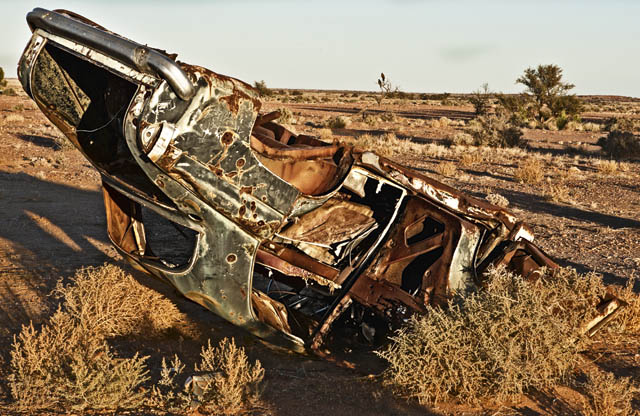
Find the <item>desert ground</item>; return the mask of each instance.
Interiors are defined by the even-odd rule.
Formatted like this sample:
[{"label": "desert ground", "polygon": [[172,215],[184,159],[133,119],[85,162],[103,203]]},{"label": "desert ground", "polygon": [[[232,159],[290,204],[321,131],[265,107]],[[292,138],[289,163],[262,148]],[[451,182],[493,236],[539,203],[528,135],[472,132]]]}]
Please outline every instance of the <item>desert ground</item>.
[{"label": "desert ground", "polygon": [[[202,345],[232,336],[245,349],[251,360],[259,360],[265,369],[264,413],[276,415],[366,415],[485,414],[545,415],[570,413],[580,402],[580,393],[567,387],[523,395],[510,403],[487,402],[478,407],[453,402],[427,407],[395,395],[378,380],[385,364],[369,352],[354,359],[361,364],[354,370],[323,359],[275,350],[186,299],[169,287],[129,268],[111,246],[107,238],[99,175],[78,152],[72,147],[23,92],[15,78],[8,81],[18,94],[14,96],[0,95],[0,364],[7,369],[14,335],[31,321],[37,327],[55,311],[58,301],[50,295],[59,280],[66,281],[81,267],[116,264],[133,274],[136,280],[171,300],[186,317],[160,337],[119,337],[112,344],[117,354],[130,357],[136,351],[147,357],[152,379],[158,376],[161,358],[179,354],[189,369],[193,366]],[[475,117],[474,110],[464,96],[450,96],[445,99],[387,98],[380,104],[367,92],[284,90],[264,99],[263,111],[288,109],[286,123],[294,132],[318,135],[324,140],[342,140],[379,151],[390,158],[482,199],[497,194],[505,198],[511,210],[533,227],[537,244],[562,266],[571,266],[579,272],[597,271],[607,284],[622,285],[640,275],[640,160],[610,161],[600,153],[596,141],[607,133],[592,125],[603,125],[607,118],[621,115],[640,120],[640,99],[621,97],[581,97],[587,108],[581,115],[582,124],[591,123],[591,131],[534,129],[524,129],[526,147],[502,149],[469,146],[445,145]],[[603,336],[592,350],[583,353],[588,363],[619,375],[640,379],[640,340],[635,338],[613,345]],[[0,413],[21,413],[12,406],[6,369],[0,372]],[[534,180],[519,173],[534,160]],[[339,116],[346,122],[337,126],[330,121]]]}]

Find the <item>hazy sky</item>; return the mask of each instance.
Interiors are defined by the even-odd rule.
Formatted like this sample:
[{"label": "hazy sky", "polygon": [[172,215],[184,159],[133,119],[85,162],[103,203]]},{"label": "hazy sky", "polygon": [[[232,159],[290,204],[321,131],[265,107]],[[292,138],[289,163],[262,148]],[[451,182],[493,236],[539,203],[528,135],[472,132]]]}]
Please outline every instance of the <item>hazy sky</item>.
[{"label": "hazy sky", "polygon": [[553,63],[563,67],[566,80],[576,85],[574,92],[581,94],[610,94],[640,97],[640,0],[591,1],[587,0],[542,1],[504,0],[471,1],[455,0],[341,1],[173,0],[98,0],[94,1],[0,0],[0,65],[9,76],[15,76],[15,66],[30,34],[25,21],[25,14],[35,7],[64,8],[77,12],[112,30],[138,42],[179,54],[179,59],[250,82],[264,79],[269,87],[377,90],[376,78],[382,70],[403,91],[428,92],[471,92],[486,81],[494,91],[517,92],[523,90],[514,80],[529,66]]}]

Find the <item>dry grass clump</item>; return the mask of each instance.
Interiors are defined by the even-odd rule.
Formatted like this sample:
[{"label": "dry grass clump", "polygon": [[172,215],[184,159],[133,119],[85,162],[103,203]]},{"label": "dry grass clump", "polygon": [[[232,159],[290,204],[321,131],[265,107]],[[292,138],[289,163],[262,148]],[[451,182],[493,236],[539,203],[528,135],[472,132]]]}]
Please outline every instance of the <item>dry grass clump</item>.
[{"label": "dry grass clump", "polygon": [[456,166],[454,163],[450,162],[446,161],[448,162],[442,162],[437,165],[435,169],[437,173],[441,175],[446,177],[450,177],[456,174],[457,170]]},{"label": "dry grass clump", "polygon": [[103,338],[127,334],[160,332],[172,327],[184,317],[172,302],[162,295],[140,284],[129,274],[117,266],[106,264],[101,267],[81,269],[74,276],[71,283],[67,285],[58,284],[54,292],[56,296],[64,301],[64,309],[75,321],[84,326],[86,330],[94,333]]},{"label": "dry grass clump", "polygon": [[536,184],[541,182],[544,178],[544,168],[542,162],[537,158],[533,157],[529,157],[516,169],[513,176],[521,182],[531,184]]},{"label": "dry grass clump", "polygon": [[484,159],[483,155],[479,152],[478,151],[472,152],[471,151],[463,154],[459,162],[461,166],[466,167],[471,166],[478,163],[481,163]]},{"label": "dry grass clump", "polygon": [[550,272],[536,282],[529,282],[500,268],[489,271],[486,289],[464,298],[456,297],[447,309],[430,308],[425,316],[412,318],[392,339],[392,344],[378,354],[390,363],[384,381],[402,396],[416,399],[423,404],[440,402],[454,398],[464,402],[476,403],[488,396],[503,400],[528,390],[549,387],[568,378],[579,359],[579,353],[589,341],[582,333],[581,324],[594,318],[599,300],[605,291],[600,278],[596,274],[580,275],[572,269],[558,269],[552,277]]},{"label": "dry grass clump", "polygon": [[381,156],[391,158],[396,153],[401,153],[406,154],[415,151],[420,145],[413,143],[409,140],[399,139],[394,133],[388,133],[378,136],[367,134],[357,137],[354,144],[362,150],[372,151]]},{"label": "dry grass clump", "polygon": [[159,294],[141,285],[121,269],[113,265],[106,265],[96,268],[88,268],[78,271],[68,286],[59,283],[54,293],[62,300],[59,310],[38,330],[32,324],[24,327],[14,340],[11,353],[9,382],[12,396],[18,408],[31,409],[55,408],[70,409],[102,409],[135,408],[143,403],[144,395],[139,386],[149,380],[145,365],[146,357],[119,358],[112,351],[106,340],[111,337],[165,330],[181,320],[181,315],[174,305]]},{"label": "dry grass clump", "polygon": [[9,383],[12,397],[16,402],[18,408],[31,410],[55,408],[81,410],[89,408],[100,409],[135,408],[143,404],[143,393],[139,388],[141,384],[148,380],[148,373],[145,367],[146,357],[118,358],[114,355],[105,340],[88,331],[70,315],[59,309],[40,330],[36,330],[33,325],[26,326],[14,340],[11,353]]},{"label": "dry grass clump", "polygon": [[212,376],[203,388],[202,407],[214,414],[237,415],[262,406],[260,402],[260,385],[264,376],[264,370],[258,360],[250,364],[244,349],[237,347],[234,340],[225,338],[214,348],[209,341],[206,348],[202,347],[200,364],[196,364],[195,370],[212,374]]},{"label": "dry grass clump", "polygon": [[630,377],[626,377],[616,378],[613,373],[598,370],[587,375],[587,381],[581,386],[586,394],[586,398],[583,398],[583,405],[582,414],[585,416],[624,416],[636,414],[632,408],[632,400],[633,396],[639,389],[632,384]]},{"label": "dry grass clump", "polygon": [[606,175],[612,175],[617,173],[619,168],[619,164],[615,161],[611,160],[607,160],[605,161],[599,161],[596,163],[596,167],[598,171],[599,172]]}]

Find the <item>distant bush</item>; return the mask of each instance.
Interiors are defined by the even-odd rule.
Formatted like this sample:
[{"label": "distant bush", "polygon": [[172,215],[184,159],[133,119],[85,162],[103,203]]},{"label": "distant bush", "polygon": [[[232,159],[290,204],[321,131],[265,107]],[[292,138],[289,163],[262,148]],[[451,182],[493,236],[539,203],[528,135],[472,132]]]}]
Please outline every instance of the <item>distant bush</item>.
[{"label": "distant bush", "polygon": [[296,96],[302,96],[303,94],[303,92],[299,90],[293,90],[291,93],[291,95]]},{"label": "distant bush", "polygon": [[492,103],[493,93],[490,91],[488,83],[484,83],[481,88],[472,92],[469,101],[473,105],[475,110],[475,114],[478,116],[486,115],[490,108]]},{"label": "distant bush", "polygon": [[4,79],[5,73],[4,75],[4,71],[0,66],[0,94],[2,94],[2,91],[5,86],[6,88],[7,82],[5,78]]},{"label": "distant bush", "polygon": [[349,125],[351,121],[348,117],[344,116],[336,116],[336,117],[328,119],[325,123],[326,128],[336,129],[340,129],[345,128]]},{"label": "distant bush", "polygon": [[523,84],[526,88],[526,92],[531,96],[535,108],[538,121],[542,122],[551,117],[557,117],[563,113],[570,117],[578,115],[581,110],[581,104],[575,95],[568,95],[568,91],[574,88],[573,84],[567,83],[562,81],[562,76],[563,70],[557,65],[551,64],[549,65],[540,65],[536,68],[527,68],[522,76],[517,79],[516,83]]},{"label": "distant bush", "polygon": [[254,87],[258,90],[260,96],[263,97],[268,97],[273,95],[273,91],[267,87],[266,82],[263,80],[259,81],[255,81],[254,83]]},{"label": "distant bush", "polygon": [[527,96],[523,94],[513,95],[497,94],[496,98],[500,107],[500,112],[508,118],[510,123],[518,127],[526,127],[534,116],[533,108],[532,104]]},{"label": "distant bush", "polygon": [[605,137],[601,137],[596,144],[601,147],[603,152],[607,155],[614,158],[640,157],[640,138],[632,133],[628,131],[613,130]]},{"label": "distant bush", "polygon": [[605,120],[604,126],[604,130],[610,132],[614,131],[627,132],[633,132],[636,128],[636,121],[628,117],[610,117]]},{"label": "distant bush", "polygon": [[521,129],[511,124],[504,116],[496,115],[491,115],[487,116],[481,116],[470,122],[467,131],[474,139],[474,144],[478,146],[501,147],[517,147],[523,145],[522,136],[523,134]]},{"label": "distant bush", "polygon": [[580,275],[572,269],[558,269],[552,277],[550,272],[536,282],[529,282],[502,269],[489,270],[486,288],[465,298],[455,297],[447,309],[430,308],[425,315],[413,318],[392,339],[392,344],[378,354],[390,364],[384,379],[398,395],[416,399],[423,404],[440,402],[455,398],[463,402],[477,403],[488,396],[503,400],[533,389],[544,389],[569,378],[579,359],[579,353],[590,341],[582,335],[582,325],[595,317],[600,297],[605,295],[605,289],[599,276],[594,274]]}]

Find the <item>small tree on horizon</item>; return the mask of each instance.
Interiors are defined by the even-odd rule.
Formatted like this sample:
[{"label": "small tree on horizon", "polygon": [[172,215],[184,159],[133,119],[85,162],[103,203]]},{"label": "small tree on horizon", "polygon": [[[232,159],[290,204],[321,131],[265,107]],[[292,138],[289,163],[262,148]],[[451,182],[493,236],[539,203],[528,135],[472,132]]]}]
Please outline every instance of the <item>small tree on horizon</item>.
[{"label": "small tree on horizon", "polygon": [[548,65],[540,65],[536,68],[527,68],[522,76],[517,79],[516,82],[525,86],[526,88],[525,92],[532,95],[539,122],[549,117],[545,113],[549,112],[551,116],[556,117],[563,114],[567,116],[576,116],[580,111],[580,104],[575,95],[568,95],[567,92],[574,88],[574,84],[567,83],[562,81],[563,69],[553,63]]}]

